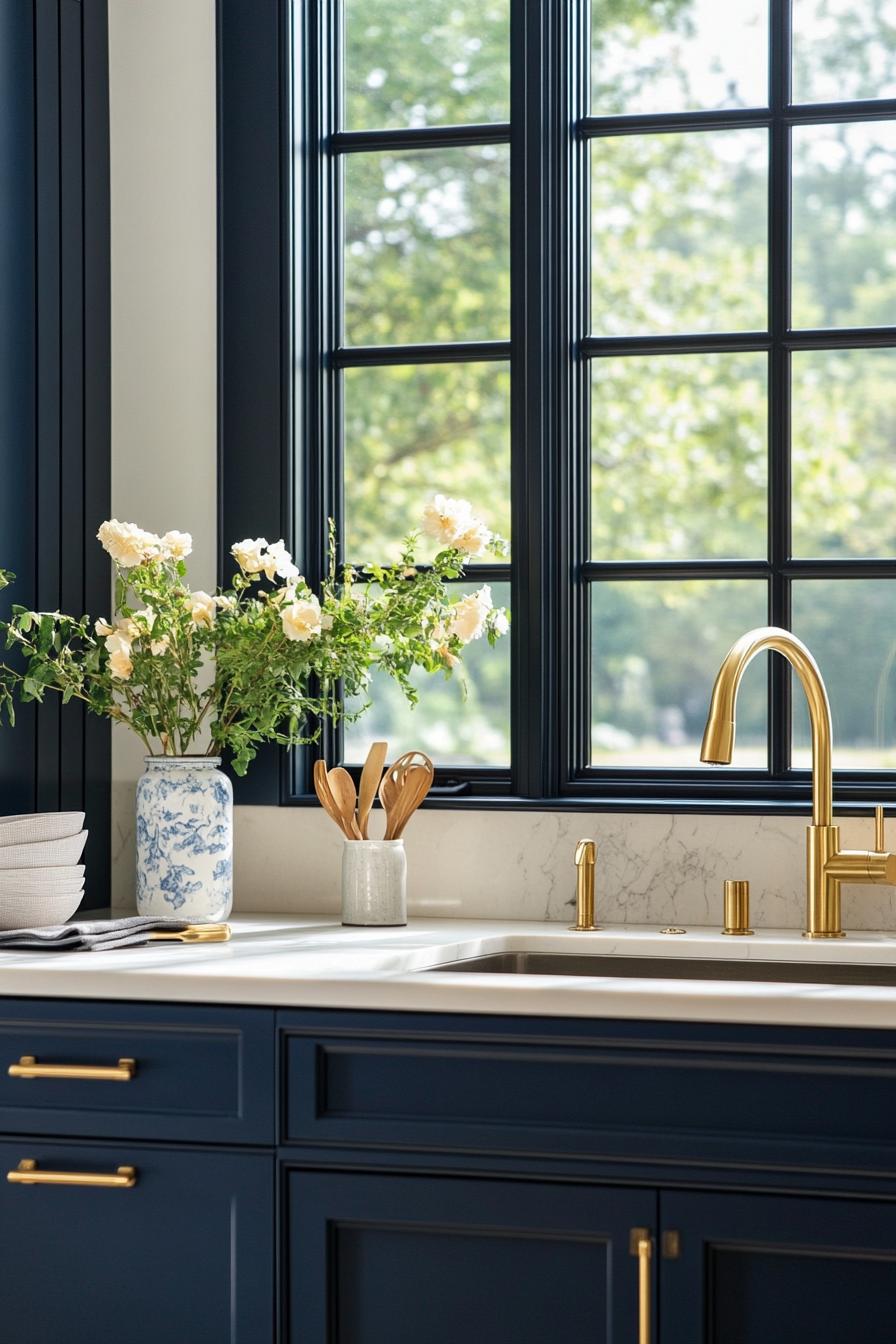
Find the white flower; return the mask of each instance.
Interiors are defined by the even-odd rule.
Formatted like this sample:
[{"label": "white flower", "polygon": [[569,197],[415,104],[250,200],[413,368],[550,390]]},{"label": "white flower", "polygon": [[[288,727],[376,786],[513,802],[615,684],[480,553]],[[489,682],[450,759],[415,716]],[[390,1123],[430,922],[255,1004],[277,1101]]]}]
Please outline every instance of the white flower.
[{"label": "white flower", "polygon": [[125,633],[116,631],[105,638],[105,646],[109,654],[123,653],[130,657],[131,649],[131,641]]},{"label": "white flower", "polygon": [[510,623],[505,609],[502,608],[495,611],[490,623],[493,631],[499,636],[503,636],[507,634],[510,628]]},{"label": "white flower", "polygon": [[115,629],[113,633],[121,637],[129,643],[139,638],[141,632],[134,619],[130,618],[119,618],[115,623]]},{"label": "white flower", "polygon": [[231,553],[245,574],[261,573],[265,566],[263,553],[268,544],[265,538],[260,537],[253,539],[248,538],[231,546]]},{"label": "white flower", "polygon": [[225,611],[230,611],[235,609],[236,605],[236,599],[233,595],[223,594],[218,594],[213,597],[214,604],[217,609]]},{"label": "white flower", "polygon": [[322,627],[322,614],[319,601],[313,594],[306,598],[298,599],[283,607],[280,615],[284,634],[288,640],[304,642],[320,635]]},{"label": "white flower", "polygon": [[288,583],[294,585],[301,581],[302,576],[293,562],[291,554],[287,551],[283,539],[267,546],[267,552],[263,559],[263,566],[265,574],[269,581],[273,581],[275,577],[279,577]]},{"label": "white flower", "polygon": [[373,642],[373,646],[378,653],[385,654],[390,653],[393,647],[393,642],[391,638],[385,634],[381,634],[376,636]]},{"label": "white flower", "polygon": [[95,621],[94,628],[96,634],[101,637],[105,637],[113,634],[113,628],[105,618],[99,618]]},{"label": "white flower", "polygon": [[133,664],[127,647],[121,647],[112,652],[109,659],[109,668],[113,677],[120,680],[127,680],[131,677],[133,670]]},{"label": "white flower", "polygon": [[202,590],[197,590],[185,598],[185,603],[188,608],[191,621],[195,626],[210,628],[214,624],[216,613],[216,608],[214,600],[210,595]]},{"label": "white flower", "polygon": [[170,636],[166,634],[159,639],[151,641],[150,646],[151,653],[156,656],[164,654],[168,649],[170,645]]},{"label": "white flower", "polygon": [[450,669],[452,669],[459,664],[461,660],[457,655],[453,654],[447,646],[443,646],[437,650],[445,665]]},{"label": "white flower", "polygon": [[476,523],[470,502],[437,494],[425,507],[423,515],[423,531],[445,547],[453,546],[459,537],[465,534]]},{"label": "white flower", "polygon": [[156,612],[150,607],[135,611],[132,624],[136,633],[131,637],[134,638],[144,633],[136,623],[141,623],[145,626],[145,633],[151,633],[153,629],[156,619]]},{"label": "white flower", "polygon": [[102,523],[96,536],[111,557],[121,568],[131,568],[159,555],[162,545],[161,538],[131,523],[120,523],[116,518]]},{"label": "white flower", "polygon": [[165,533],[161,539],[162,553],[165,558],[175,561],[183,560],[191,554],[193,542],[191,534],[174,530]]},{"label": "white flower", "polygon": [[472,556],[481,554],[488,546],[492,539],[492,533],[480,519],[473,517],[470,525],[452,542],[455,548]]},{"label": "white flower", "polygon": [[487,615],[492,609],[492,599],[490,586],[485,585],[478,592],[465,596],[452,607],[448,628],[449,635],[456,636],[465,644],[481,637],[485,628]]}]

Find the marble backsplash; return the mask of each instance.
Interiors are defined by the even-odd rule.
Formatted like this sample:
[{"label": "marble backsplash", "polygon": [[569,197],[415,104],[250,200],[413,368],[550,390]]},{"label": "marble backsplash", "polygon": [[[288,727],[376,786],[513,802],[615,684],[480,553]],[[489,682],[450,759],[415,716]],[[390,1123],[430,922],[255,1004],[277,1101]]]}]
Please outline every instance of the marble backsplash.
[{"label": "marble backsplash", "polygon": [[[719,925],[722,912],[722,884],[727,877],[750,880],[752,926],[803,928],[805,906],[804,837],[806,818],[694,815],[428,810],[416,816],[407,833],[410,914],[420,916],[569,920],[574,907],[574,848],[579,837],[592,836],[599,844],[596,882],[599,921]],[[337,914],[342,836],[318,808],[236,808],[235,827],[235,905],[238,910]],[[886,887],[844,886],[844,928],[896,930],[896,890]],[[127,801],[122,797],[117,813],[116,908],[129,908],[133,902]],[[843,845],[870,849],[873,835],[871,818],[841,818]]]}]

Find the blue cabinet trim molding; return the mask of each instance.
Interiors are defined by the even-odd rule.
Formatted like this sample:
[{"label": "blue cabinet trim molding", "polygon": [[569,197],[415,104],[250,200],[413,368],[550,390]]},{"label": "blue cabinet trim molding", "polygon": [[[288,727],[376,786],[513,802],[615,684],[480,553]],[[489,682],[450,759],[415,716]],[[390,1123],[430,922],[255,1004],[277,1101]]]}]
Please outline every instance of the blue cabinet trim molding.
[{"label": "blue cabinet trim molding", "polygon": [[[4,198],[0,218],[0,557],[0,564],[17,572],[18,582],[0,601],[76,613],[107,609],[110,578],[106,560],[92,536],[110,508],[108,36],[106,0],[5,0],[0,9],[0,177]],[[110,767],[108,726],[71,704],[62,715],[59,704],[51,700],[39,710],[23,709],[15,732],[0,731],[0,813],[85,808],[89,817],[87,906],[108,905]]]}]

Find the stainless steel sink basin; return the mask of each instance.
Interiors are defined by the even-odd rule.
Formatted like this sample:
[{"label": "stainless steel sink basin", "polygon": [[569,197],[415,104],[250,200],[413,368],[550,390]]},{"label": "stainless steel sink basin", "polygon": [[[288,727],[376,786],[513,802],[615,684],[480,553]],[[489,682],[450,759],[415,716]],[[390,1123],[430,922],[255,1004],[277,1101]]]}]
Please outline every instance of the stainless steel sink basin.
[{"label": "stainless steel sink basin", "polygon": [[794,982],[829,985],[896,986],[896,966],[842,963],[818,964],[804,962],[730,961],[676,957],[672,958],[549,953],[533,951],[499,952],[429,967],[429,971],[490,974],[563,975],[568,976],[757,982]]}]

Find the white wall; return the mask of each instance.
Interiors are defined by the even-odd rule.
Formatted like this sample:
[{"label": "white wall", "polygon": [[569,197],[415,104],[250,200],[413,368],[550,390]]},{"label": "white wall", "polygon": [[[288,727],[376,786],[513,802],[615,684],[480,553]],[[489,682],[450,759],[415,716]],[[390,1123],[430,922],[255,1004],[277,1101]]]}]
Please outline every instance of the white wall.
[{"label": "white wall", "polygon": [[[191,575],[196,587],[213,584],[216,527],[215,154],[214,0],[110,0],[111,121],[113,513],[156,530],[186,529],[195,536]],[[803,819],[430,811],[420,814],[408,832],[411,910],[416,913],[568,919],[573,889],[572,853],[579,835],[593,835],[599,840],[598,886],[601,919],[718,924],[724,877],[751,879],[755,923],[801,927],[804,901]],[[319,809],[240,808],[236,818],[236,900],[239,908],[337,912],[341,837]],[[142,765],[139,748],[124,734],[115,738],[113,764],[113,905],[133,907],[133,787]],[[888,888],[846,888],[843,917],[848,928],[896,927],[896,905]],[[844,824],[844,843],[866,848],[870,843],[870,821]]]},{"label": "white wall", "polygon": [[[191,576],[196,588],[214,583],[216,532],[216,360],[215,49],[214,0],[109,0],[111,163],[112,417],[112,515],[160,531],[176,528],[193,533]],[[133,830],[134,784],[143,766],[140,745],[123,730],[113,739],[113,904],[133,904]]]}]

